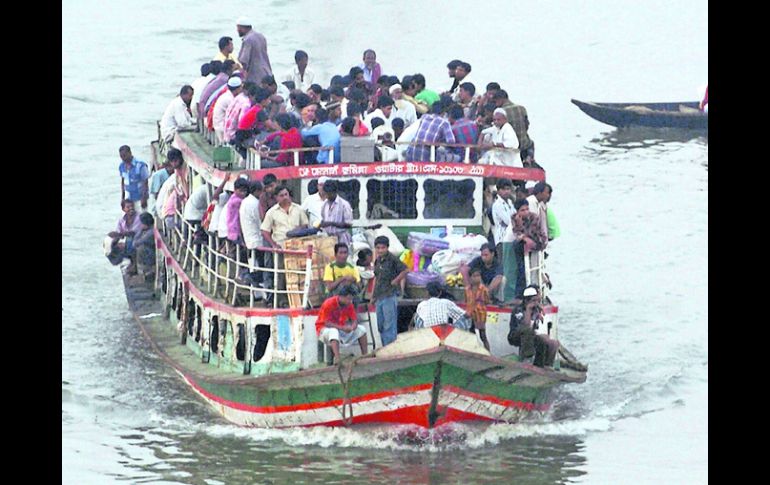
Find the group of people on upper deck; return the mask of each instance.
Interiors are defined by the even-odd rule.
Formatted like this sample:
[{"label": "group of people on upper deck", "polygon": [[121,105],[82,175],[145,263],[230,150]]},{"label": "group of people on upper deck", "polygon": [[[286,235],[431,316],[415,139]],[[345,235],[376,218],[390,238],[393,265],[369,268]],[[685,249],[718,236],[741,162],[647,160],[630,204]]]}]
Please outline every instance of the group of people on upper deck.
[{"label": "group of people on upper deck", "polygon": [[[218,50],[212,61],[202,64],[199,78],[181,88],[178,96],[168,104],[160,122],[161,137],[170,144],[177,130],[196,128],[196,119],[223,144],[230,144],[245,159],[248,148],[260,149],[262,167],[274,167],[294,162],[293,154],[284,150],[321,146],[327,150],[301,151],[302,164],[335,163],[341,162],[341,137],[368,137],[374,141],[373,161],[431,161],[431,146],[436,146],[435,161],[458,162],[466,160],[466,147],[470,147],[467,157],[472,163],[523,167],[534,164],[534,144],[528,134],[529,121],[526,109],[510,100],[507,92],[496,82],[488,82],[483,93],[470,63],[454,59],[446,65],[451,84],[440,90],[427,89],[425,76],[418,73],[399,76],[385,74],[374,50],[365,49],[361,62],[349,68],[346,74],[334,75],[326,87],[320,84],[306,51],[297,49],[294,56],[294,65],[281,76],[274,76],[268,55],[265,36],[254,30],[251,19],[240,17],[235,27],[242,41],[239,55],[235,58],[233,39],[226,36],[219,39]],[[330,147],[334,158],[330,160]]]}]

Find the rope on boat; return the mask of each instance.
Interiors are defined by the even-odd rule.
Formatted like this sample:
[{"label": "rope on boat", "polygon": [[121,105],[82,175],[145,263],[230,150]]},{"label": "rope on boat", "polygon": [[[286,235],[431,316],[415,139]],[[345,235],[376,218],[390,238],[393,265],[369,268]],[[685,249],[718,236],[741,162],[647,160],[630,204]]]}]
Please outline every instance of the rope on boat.
[{"label": "rope on boat", "polygon": [[562,345],[560,345],[558,351],[562,358],[562,360],[560,365],[580,372],[586,372],[588,367],[584,364],[580,363],[574,355],[570,352]]},{"label": "rope on boat", "polygon": [[337,366],[338,374],[343,391],[342,418],[343,424],[346,426],[352,425],[353,415],[352,401],[350,399],[350,383],[352,379],[353,370],[359,360],[366,358],[376,357],[374,352],[366,354],[360,355],[351,360],[347,368],[347,376],[343,378],[341,357],[340,360],[340,364]]}]

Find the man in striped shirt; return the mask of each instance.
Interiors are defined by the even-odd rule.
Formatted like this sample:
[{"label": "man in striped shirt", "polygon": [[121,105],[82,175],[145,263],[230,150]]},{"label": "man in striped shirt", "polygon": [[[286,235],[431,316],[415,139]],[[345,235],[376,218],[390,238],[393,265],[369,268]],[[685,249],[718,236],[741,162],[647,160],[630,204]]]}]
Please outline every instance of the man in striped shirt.
[{"label": "man in striped shirt", "polygon": [[[449,120],[452,126],[452,130],[457,144],[472,145],[477,145],[479,130],[475,122],[463,117],[463,108],[457,105],[449,110]],[[477,160],[477,151],[471,148],[470,153],[470,159],[474,164]],[[464,160],[465,154],[463,148],[457,148],[456,153],[461,157],[460,160]]]}]

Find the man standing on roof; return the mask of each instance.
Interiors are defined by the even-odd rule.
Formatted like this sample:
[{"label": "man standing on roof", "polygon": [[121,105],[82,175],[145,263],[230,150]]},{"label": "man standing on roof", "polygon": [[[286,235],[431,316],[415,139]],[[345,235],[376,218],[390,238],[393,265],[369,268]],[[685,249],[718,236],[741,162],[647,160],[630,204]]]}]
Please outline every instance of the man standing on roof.
[{"label": "man standing on roof", "polygon": [[293,81],[295,84],[295,88],[305,92],[308,90],[313,83],[314,79],[314,71],[308,67],[309,57],[306,51],[301,50],[297,50],[294,55],[295,65],[286,72],[281,81]]},{"label": "man standing on roof", "polygon": [[265,37],[252,29],[252,21],[245,17],[240,17],[236,23],[237,32],[242,39],[242,46],[238,58],[239,61],[246,71],[246,77],[245,81],[257,84],[267,75],[272,75],[272,70],[267,51],[267,45]]},{"label": "man standing on roof", "polygon": [[[121,178],[121,201],[127,199],[133,202],[140,201],[142,209],[147,209],[149,171],[146,163],[135,158],[132,154],[129,146],[124,145],[119,148],[119,154],[121,161],[119,167],[119,171]],[[128,196],[126,198],[126,192],[128,192]]]},{"label": "man standing on roof", "polygon": [[516,104],[509,100],[508,94],[505,90],[499,89],[493,96],[493,100],[497,108],[501,108],[505,111],[507,120],[510,124],[515,132],[518,139],[518,147],[520,151],[520,157],[522,161],[534,161],[534,142],[529,138],[528,134],[529,122],[527,112],[525,107]]}]

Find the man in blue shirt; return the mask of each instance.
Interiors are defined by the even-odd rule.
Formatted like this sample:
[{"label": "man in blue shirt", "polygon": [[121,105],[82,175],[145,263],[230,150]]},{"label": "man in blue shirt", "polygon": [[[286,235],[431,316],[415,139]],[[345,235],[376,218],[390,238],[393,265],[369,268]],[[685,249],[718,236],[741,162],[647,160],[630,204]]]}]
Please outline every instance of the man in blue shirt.
[{"label": "man in blue shirt", "polygon": [[119,154],[122,161],[119,167],[119,171],[121,178],[121,200],[141,201],[142,210],[147,208],[149,171],[146,163],[137,159],[132,155],[130,147],[124,145],[119,148]]},{"label": "man in blue shirt", "polygon": [[[303,140],[311,136],[318,136],[321,147],[334,147],[334,163],[340,163],[340,133],[338,128],[333,122],[328,120],[328,112],[320,107],[315,113],[316,123],[313,127],[302,129],[301,133]],[[317,163],[322,164],[330,163],[328,150],[323,150],[318,152],[317,159]]]}]

